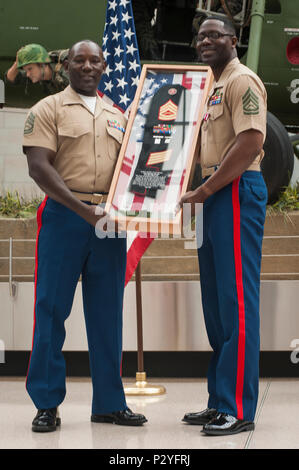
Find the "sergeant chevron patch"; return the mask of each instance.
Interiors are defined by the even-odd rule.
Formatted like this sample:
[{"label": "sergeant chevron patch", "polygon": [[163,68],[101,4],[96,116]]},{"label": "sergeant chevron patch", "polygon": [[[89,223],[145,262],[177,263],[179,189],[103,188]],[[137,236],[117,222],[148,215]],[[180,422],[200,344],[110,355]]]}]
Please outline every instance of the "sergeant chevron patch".
[{"label": "sergeant chevron patch", "polygon": [[254,93],[252,89],[249,87],[246,92],[243,96],[242,98],[243,106],[243,110],[244,114],[249,115],[254,115],[259,113],[259,100],[258,96]]},{"label": "sergeant chevron patch", "polygon": [[34,126],[35,116],[33,112],[30,112],[29,117],[28,115],[27,119],[25,123],[24,130],[24,135],[31,134],[33,132]]}]

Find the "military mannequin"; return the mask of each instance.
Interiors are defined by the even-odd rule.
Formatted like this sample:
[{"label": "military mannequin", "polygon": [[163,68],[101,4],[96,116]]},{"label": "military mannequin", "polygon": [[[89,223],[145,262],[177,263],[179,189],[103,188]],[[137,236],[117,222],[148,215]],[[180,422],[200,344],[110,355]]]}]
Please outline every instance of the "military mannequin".
[{"label": "military mannequin", "polygon": [[[229,15],[233,17],[241,12],[243,4],[243,0],[225,0],[223,3],[219,0],[214,0],[211,4],[211,10],[220,13]],[[191,44],[191,48],[192,47],[196,48],[197,35],[202,22],[206,19],[208,15],[203,12],[196,12],[196,13],[192,22],[192,27],[193,39]]]},{"label": "military mannequin", "polygon": [[27,87],[28,83],[41,83],[43,86],[46,93],[51,94],[61,91],[69,84],[69,80],[63,64],[67,57],[69,49],[47,52],[45,48],[38,44],[28,44],[20,49],[17,53],[15,62],[5,74],[5,81],[10,84],[17,85],[25,85],[25,92],[27,92]]},{"label": "military mannequin", "polygon": [[191,45],[191,47],[196,48],[197,36],[200,26],[202,23],[207,17],[207,16],[205,13],[201,12],[196,12],[192,22],[192,29],[193,39]]},{"label": "military mannequin", "polygon": [[244,0],[225,0],[224,4],[225,4],[226,7],[225,9],[220,0],[219,0],[215,2],[215,11],[221,13],[226,13],[227,15],[227,9],[229,13],[233,16],[237,15],[242,9],[243,1]]},{"label": "military mannequin", "polygon": [[154,36],[154,30],[152,26],[151,22],[154,16],[157,5],[157,0],[132,0],[132,6],[133,10],[135,27],[137,36],[139,49],[140,53],[142,59],[160,60],[160,53],[158,48],[158,44]]}]

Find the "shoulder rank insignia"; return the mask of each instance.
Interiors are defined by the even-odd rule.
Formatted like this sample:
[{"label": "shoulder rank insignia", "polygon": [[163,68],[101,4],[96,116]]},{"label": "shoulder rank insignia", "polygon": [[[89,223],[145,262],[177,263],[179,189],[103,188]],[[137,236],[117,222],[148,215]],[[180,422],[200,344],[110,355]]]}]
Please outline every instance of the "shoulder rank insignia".
[{"label": "shoulder rank insignia", "polygon": [[178,107],[170,98],[164,105],[160,106],[159,110],[158,119],[164,121],[176,120],[178,109]]},{"label": "shoulder rank insignia", "polygon": [[243,96],[242,98],[243,106],[243,110],[244,114],[249,115],[254,115],[259,113],[259,98],[253,91],[250,87],[249,87],[246,92]]},{"label": "shoulder rank insignia", "polygon": [[33,112],[30,112],[30,113],[27,118],[25,123],[24,130],[24,135],[32,134],[34,127],[35,116]]},{"label": "shoulder rank insignia", "polygon": [[124,133],[125,131],[125,129],[115,120],[108,120],[108,126],[111,127],[112,127],[119,130]]}]

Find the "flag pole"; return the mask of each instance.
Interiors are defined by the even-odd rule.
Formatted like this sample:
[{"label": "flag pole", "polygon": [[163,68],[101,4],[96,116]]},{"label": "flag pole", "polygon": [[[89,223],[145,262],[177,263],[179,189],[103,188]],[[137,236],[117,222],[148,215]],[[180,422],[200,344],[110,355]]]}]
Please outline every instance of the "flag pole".
[{"label": "flag pole", "polygon": [[146,373],[144,370],[143,341],[142,313],[142,287],[141,264],[141,259],[137,266],[135,273],[136,295],[136,302],[137,324],[137,343],[138,371],[136,374],[136,382],[134,386],[125,386],[124,389],[126,395],[161,395],[167,392],[166,391],[165,387],[158,385],[152,385],[147,382],[146,377]]},{"label": "flag pole", "polygon": [[[106,5],[106,16],[102,47],[103,53],[107,66],[103,74],[99,87],[99,93],[104,99],[109,101],[112,106],[116,105],[125,112],[133,101],[136,91],[141,67],[135,28],[134,22],[132,5],[130,0],[121,0],[117,2],[114,0],[107,0]],[[164,387],[154,387],[147,384],[143,363],[142,320],[141,268],[139,261],[135,278],[136,280],[136,299],[138,342],[138,371],[136,374],[136,382],[135,387],[125,387],[125,393],[133,395],[148,395],[165,393]]]},{"label": "flag pole", "polygon": [[137,335],[138,357],[138,372],[141,373],[144,371],[144,367],[143,344],[143,335],[142,312],[142,303],[141,280],[141,261],[139,261],[135,274],[136,278],[136,302],[137,324]]}]

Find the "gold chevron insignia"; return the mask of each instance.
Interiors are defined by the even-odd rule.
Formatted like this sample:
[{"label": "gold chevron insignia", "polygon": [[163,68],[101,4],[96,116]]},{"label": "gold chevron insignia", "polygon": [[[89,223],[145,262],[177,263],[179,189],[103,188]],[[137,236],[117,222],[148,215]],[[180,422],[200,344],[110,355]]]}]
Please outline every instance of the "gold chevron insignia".
[{"label": "gold chevron insignia", "polygon": [[159,112],[158,119],[161,120],[166,121],[175,120],[177,116],[178,107],[172,100],[168,100],[165,104],[160,107]]},{"label": "gold chevron insignia", "polygon": [[164,151],[160,152],[156,152],[150,153],[148,160],[146,164],[147,165],[153,165],[162,163],[167,161],[171,158],[172,150],[173,149],[171,149]]},{"label": "gold chevron insignia", "polygon": [[254,93],[250,87],[249,87],[246,92],[243,96],[242,98],[243,106],[243,110],[244,114],[249,115],[254,115],[259,113],[259,97]]}]

